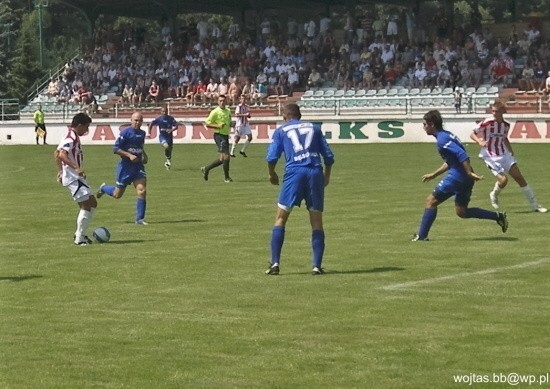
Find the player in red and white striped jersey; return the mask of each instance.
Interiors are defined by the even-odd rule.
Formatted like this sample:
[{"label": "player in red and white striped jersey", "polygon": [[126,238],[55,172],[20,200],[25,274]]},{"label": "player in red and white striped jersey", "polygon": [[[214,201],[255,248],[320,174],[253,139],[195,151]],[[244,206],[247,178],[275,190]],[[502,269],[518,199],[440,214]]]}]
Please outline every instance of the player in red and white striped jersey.
[{"label": "player in red and white striped jersey", "polygon": [[78,204],[80,210],[77,217],[76,228],[74,236],[74,243],[77,245],[87,245],[92,242],[86,235],[86,230],[90,223],[93,213],[97,207],[97,201],[89,185],[86,180],[86,176],[83,167],[83,158],[80,137],[86,133],[92,120],[89,116],[83,113],[78,113],[74,117],[70,126],[66,134],[59,144],[54,154],[57,167],[57,180],[65,187],[69,190],[73,198]]},{"label": "player in red and white striped jersey", "polygon": [[479,157],[483,159],[497,180],[493,190],[489,195],[491,204],[495,209],[499,209],[499,203],[498,196],[508,183],[508,179],[505,173],[509,173],[518,184],[529,202],[533,211],[545,213],[547,209],[543,207],[538,203],[533,191],[523,176],[517,164],[512,147],[508,138],[508,134],[510,127],[510,123],[504,120],[503,115],[507,111],[505,106],[501,101],[496,101],[491,106],[492,112],[492,116],[480,122],[470,135],[471,139],[481,146]]}]

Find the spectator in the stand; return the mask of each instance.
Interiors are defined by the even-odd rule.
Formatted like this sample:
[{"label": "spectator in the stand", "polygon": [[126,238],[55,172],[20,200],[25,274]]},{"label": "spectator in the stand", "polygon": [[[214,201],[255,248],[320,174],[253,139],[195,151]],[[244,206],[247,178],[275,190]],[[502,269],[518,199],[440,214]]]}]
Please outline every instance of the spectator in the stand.
[{"label": "spectator in the stand", "polygon": [[266,86],[268,82],[268,78],[266,74],[262,71],[257,75],[256,80],[256,84],[262,84],[265,86]]},{"label": "spectator in the stand", "polygon": [[57,81],[53,78],[52,77],[48,85],[47,94],[50,96],[57,96],[59,93]]},{"label": "spectator in the stand", "polygon": [[471,86],[475,87],[477,89],[481,84],[483,80],[482,68],[481,68],[479,63],[476,61],[472,63],[472,69],[471,71],[472,75],[472,79],[471,77],[472,82]]},{"label": "spectator in the stand", "polygon": [[308,88],[312,89],[316,89],[321,87],[323,83],[323,80],[321,75],[318,70],[314,66],[311,70],[311,72],[308,77],[307,82]]},{"label": "spectator in the stand", "polygon": [[550,96],[550,71],[547,72],[548,76],[545,81],[545,86],[543,92],[547,97]]},{"label": "spectator in the stand", "polygon": [[133,89],[129,84],[125,84],[121,96],[120,102],[122,105],[127,104],[129,105],[130,104],[133,93]]},{"label": "spectator in the stand", "polygon": [[372,25],[374,36],[374,37],[383,38],[384,36],[384,32],[385,23],[383,19],[383,14],[379,13],[374,21]]},{"label": "spectator in the stand", "polygon": [[533,83],[534,77],[534,70],[532,66],[531,65],[530,61],[527,61],[522,71],[520,79],[518,81],[518,85],[520,89],[521,90],[526,91],[530,91],[535,89],[534,82]]},{"label": "spectator in the stand", "polygon": [[531,46],[537,46],[540,42],[541,34],[534,24],[529,25],[529,29],[525,31],[525,33],[529,42]]},{"label": "spectator in the stand", "polygon": [[[224,95],[224,96],[228,96],[229,89],[229,85],[226,80],[225,77],[221,77],[220,79],[220,83],[218,85],[217,92],[217,96]],[[226,101],[228,100],[227,98]]]},{"label": "spectator in the stand", "polygon": [[534,71],[534,82],[535,90],[543,90],[545,83],[546,76],[546,72],[541,61],[537,60],[535,64]]},{"label": "spectator in the stand", "polygon": [[256,83],[258,84],[252,84],[252,100],[256,106],[263,106],[263,103],[267,95],[267,90],[265,85],[260,83]]},{"label": "spectator in the stand", "polygon": [[389,16],[389,17],[387,25],[387,37],[398,36],[398,26],[397,22],[399,19],[397,15],[393,14]]},{"label": "spectator in the stand", "polygon": [[185,97],[187,94],[188,90],[190,87],[190,81],[189,77],[188,72],[181,70],[180,69],[179,74],[178,84],[177,88],[176,97]]},{"label": "spectator in the stand", "polygon": [[450,86],[451,80],[451,74],[449,70],[445,64],[442,64],[438,74],[437,81],[437,86],[442,89]]},{"label": "spectator in the stand", "polygon": [[160,87],[155,80],[153,80],[148,90],[148,94],[146,98],[147,101],[156,103],[159,102],[161,97],[160,92]]},{"label": "spectator in the stand", "polygon": [[499,84],[503,84],[505,88],[507,84],[507,78],[510,71],[502,59],[499,59],[495,65],[491,69],[491,84],[494,85]]},{"label": "spectator in the stand", "polygon": [[215,79],[211,77],[208,84],[206,86],[206,90],[204,94],[205,99],[208,104],[212,104],[216,101],[218,96],[217,92],[218,88],[218,84],[213,80]]},{"label": "spectator in the stand", "polygon": [[197,84],[194,88],[192,101],[194,106],[195,105],[200,102],[203,105],[207,103],[206,95],[207,85],[203,83],[203,81],[199,79]]},{"label": "spectator in the stand", "polygon": [[[414,86],[417,88],[424,88],[425,86],[425,80],[427,76],[427,72],[425,66],[421,62],[417,63],[415,72],[414,77]],[[441,68],[440,70],[440,76],[441,74]],[[439,76],[438,78],[438,83],[439,81]]]},{"label": "spectator in the stand", "polygon": [[285,73],[282,73],[279,75],[277,84],[275,86],[275,94],[280,96],[283,95],[287,95],[288,93],[289,88],[288,81],[288,75],[285,71]]},{"label": "spectator in the stand", "polygon": [[237,81],[236,77],[233,77],[233,81],[229,84],[227,95],[233,106],[237,105],[241,91]]},{"label": "spectator in the stand", "polygon": [[132,99],[132,104],[134,107],[138,107],[141,105],[143,98],[144,93],[142,84],[138,82],[134,88]]},{"label": "spectator in the stand", "polygon": [[293,93],[297,86],[298,88],[300,82],[298,73],[296,71],[294,66],[290,66],[289,71],[288,78],[289,92],[288,92],[291,97]]},{"label": "spectator in the stand", "polygon": [[241,91],[241,95],[245,97],[247,101],[251,101],[253,92],[254,92],[253,87],[253,86],[248,78],[247,78],[244,85],[243,86]]}]

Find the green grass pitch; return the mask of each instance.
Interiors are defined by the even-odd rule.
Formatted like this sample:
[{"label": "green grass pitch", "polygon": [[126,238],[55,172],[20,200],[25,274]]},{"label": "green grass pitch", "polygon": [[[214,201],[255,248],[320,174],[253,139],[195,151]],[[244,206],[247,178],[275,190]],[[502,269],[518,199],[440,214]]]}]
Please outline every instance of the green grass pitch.
[{"label": "green grass pitch", "polygon": [[[310,276],[310,229],[306,210],[295,209],[288,224],[279,277],[265,276],[278,189],[269,184],[264,158],[266,145],[252,144],[245,159],[239,156],[231,161],[232,184],[224,183],[221,167],[211,172],[209,181],[204,183],[199,167],[216,159],[215,145],[175,145],[172,171],[165,171],[162,146],[148,145],[148,226],[134,225],[135,197],[131,186],[121,200],[102,197],[91,227],[106,226],[112,232],[111,242],[76,248],[72,242],[77,207],[66,190],[55,182],[54,146],[27,146],[1,147],[0,155],[0,388],[75,388],[79,387],[134,388],[216,388],[235,387],[268,388],[428,388],[465,387],[454,382],[455,375],[506,373],[542,375],[548,373],[550,300],[549,214],[534,214],[514,181],[501,195],[501,202],[509,217],[510,229],[505,235],[494,221],[458,219],[451,200],[441,205],[428,242],[411,242],[423,212],[424,200],[437,182],[422,183],[419,177],[442,164],[433,144],[332,145],[336,156],[331,183],[326,192],[325,227],[327,237],[323,277]],[[550,205],[550,178],[547,167],[548,145],[513,145],[522,170],[543,205]],[[97,188],[101,182],[113,183],[116,158],[108,146],[84,146],[87,181]],[[475,186],[471,205],[490,209],[488,194],[495,180],[478,158],[475,145],[467,145],[475,169],[486,177]]]}]

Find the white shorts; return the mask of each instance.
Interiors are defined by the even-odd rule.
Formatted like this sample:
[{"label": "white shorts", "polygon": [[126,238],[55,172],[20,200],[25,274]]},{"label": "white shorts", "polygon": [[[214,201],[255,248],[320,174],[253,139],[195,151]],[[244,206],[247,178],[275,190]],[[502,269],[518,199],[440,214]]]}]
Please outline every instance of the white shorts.
[{"label": "white shorts", "polygon": [[93,194],[93,193],[89,185],[84,178],[79,178],[81,179],[76,180],[65,186],[70,192],[72,197],[77,202],[83,202],[89,199]]},{"label": "white shorts", "polygon": [[249,125],[244,125],[236,127],[235,128],[235,135],[239,136],[248,135],[252,135],[251,129]]},{"label": "white shorts", "polygon": [[490,156],[487,151],[487,149],[483,148],[478,156],[483,159],[487,166],[495,176],[499,174],[505,173],[509,171],[512,166],[517,163],[515,157],[510,153],[506,153],[502,155],[498,156]]}]

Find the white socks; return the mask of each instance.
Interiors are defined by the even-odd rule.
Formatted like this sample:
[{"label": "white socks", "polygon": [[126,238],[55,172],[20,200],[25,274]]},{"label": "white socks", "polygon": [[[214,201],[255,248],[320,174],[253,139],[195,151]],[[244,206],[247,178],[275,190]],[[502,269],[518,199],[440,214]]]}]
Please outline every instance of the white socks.
[{"label": "white socks", "polygon": [[94,210],[95,212],[95,208],[92,208],[91,211],[88,211],[81,209],[78,214],[77,219],[77,227],[75,233],[75,243],[83,241],[85,234],[86,236],[86,231],[90,223],[92,216]]}]

